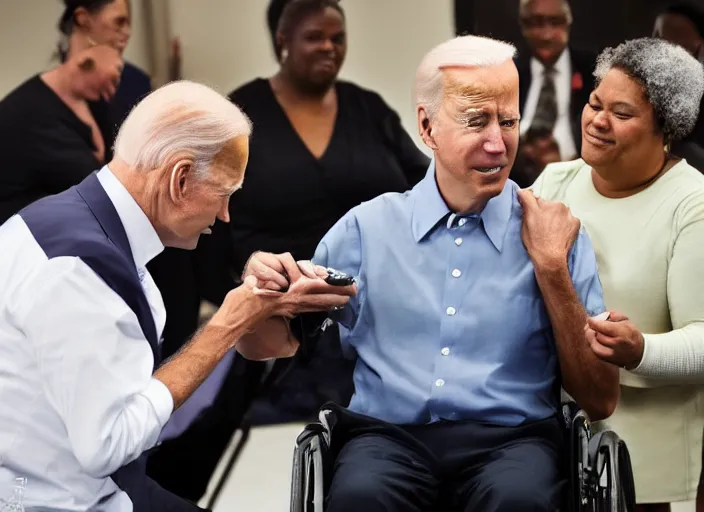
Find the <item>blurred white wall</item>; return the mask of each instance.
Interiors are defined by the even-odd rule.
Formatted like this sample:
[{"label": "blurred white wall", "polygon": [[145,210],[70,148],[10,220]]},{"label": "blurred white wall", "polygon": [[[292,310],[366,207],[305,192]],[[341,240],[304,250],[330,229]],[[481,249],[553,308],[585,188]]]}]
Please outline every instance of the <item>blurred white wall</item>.
[{"label": "blurred white wall", "polygon": [[[413,77],[421,58],[431,47],[453,35],[453,4],[451,0],[354,0],[342,3],[348,18],[349,47],[347,59],[342,70],[341,77],[378,92],[399,113],[407,130],[419,143],[411,94]],[[182,38],[183,77],[205,83],[225,94],[257,76],[267,77],[274,73],[276,68],[266,23],[267,0],[170,0],[171,33]]]},{"label": "blurred white wall", "polygon": [[[0,99],[18,85],[35,74],[56,65],[53,58],[59,39],[57,24],[63,10],[63,3],[59,0],[0,0],[0,79]],[[143,19],[140,15],[143,0],[132,0],[135,12],[132,38],[125,54],[125,58],[143,69],[149,72],[146,31]]]}]

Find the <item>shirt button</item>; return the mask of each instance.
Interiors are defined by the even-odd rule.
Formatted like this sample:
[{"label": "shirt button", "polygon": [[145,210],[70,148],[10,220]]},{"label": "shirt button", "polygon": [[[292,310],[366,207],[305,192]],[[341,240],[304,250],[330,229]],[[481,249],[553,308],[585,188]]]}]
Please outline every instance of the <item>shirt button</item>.
[{"label": "shirt button", "polygon": [[460,218],[462,219],[459,219],[458,223],[460,227],[465,225],[467,221],[465,218]]},{"label": "shirt button", "polygon": [[450,353],[450,349],[447,347],[446,347],[441,350],[441,354],[444,356],[448,356]]},{"label": "shirt button", "polygon": [[447,315],[450,316],[454,316],[456,313],[456,309],[453,307],[448,307],[446,310]]},{"label": "shirt button", "polygon": [[463,241],[463,239],[461,238],[456,238],[455,240],[455,244],[458,246],[462,245]]},{"label": "shirt button", "polygon": [[460,277],[462,274],[462,272],[458,269],[454,269],[452,272],[452,276],[456,278]]},{"label": "shirt button", "polygon": [[444,386],[445,382],[443,379],[439,379],[435,381],[435,383],[436,387],[440,387]]}]

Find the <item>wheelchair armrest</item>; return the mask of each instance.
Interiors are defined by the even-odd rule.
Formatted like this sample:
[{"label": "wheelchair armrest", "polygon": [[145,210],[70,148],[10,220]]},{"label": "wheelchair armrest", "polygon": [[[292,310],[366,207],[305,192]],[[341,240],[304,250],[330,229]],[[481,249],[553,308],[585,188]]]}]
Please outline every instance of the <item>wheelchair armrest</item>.
[{"label": "wheelchair armrest", "polygon": [[305,429],[297,436],[296,443],[297,448],[306,443],[314,436],[318,436],[325,449],[327,449],[328,441],[330,434],[329,428],[321,423],[317,422],[306,425]]},{"label": "wheelchair armrest", "polygon": [[322,422],[308,424],[297,438],[294,453],[293,473],[291,487],[291,512],[322,512],[324,500],[323,457],[329,448],[330,436],[331,432],[329,427]]}]

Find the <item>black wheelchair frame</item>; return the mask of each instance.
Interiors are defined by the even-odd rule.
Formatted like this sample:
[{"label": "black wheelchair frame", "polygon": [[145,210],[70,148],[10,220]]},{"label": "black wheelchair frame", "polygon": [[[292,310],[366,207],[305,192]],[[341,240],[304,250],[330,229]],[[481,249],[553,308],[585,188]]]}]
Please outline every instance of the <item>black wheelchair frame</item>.
[{"label": "black wheelchair frame", "polygon": [[[590,421],[586,413],[572,402],[562,403],[561,411],[564,422],[567,460],[567,485],[565,491],[565,506],[559,512],[635,512],[635,493],[629,453],[625,444],[613,431],[603,431],[593,435]],[[330,447],[332,432],[328,418],[332,411],[323,409],[320,414],[320,421],[308,425],[297,438],[294,452],[290,512],[323,512],[326,486],[324,467],[325,457]]]}]

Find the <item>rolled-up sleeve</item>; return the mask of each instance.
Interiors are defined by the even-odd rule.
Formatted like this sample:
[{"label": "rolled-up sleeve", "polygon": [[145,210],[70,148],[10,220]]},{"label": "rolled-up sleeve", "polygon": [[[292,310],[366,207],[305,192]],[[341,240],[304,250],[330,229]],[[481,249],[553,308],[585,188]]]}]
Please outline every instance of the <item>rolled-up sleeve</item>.
[{"label": "rolled-up sleeve", "polygon": [[96,477],[105,477],[132,461],[156,444],[161,431],[173,411],[173,399],[165,385],[152,377],[154,361],[150,346],[143,333],[136,316],[120,297],[112,290],[81,259],[66,257],[49,260],[24,288],[16,306],[16,320],[36,354],[47,400],[63,420],[74,455],[87,474]]},{"label": "rolled-up sleeve", "polygon": [[575,290],[588,316],[595,316],[602,313],[607,310],[604,304],[602,285],[599,278],[596,258],[591,241],[584,228],[582,228],[572,248],[570,255],[570,273]]}]

